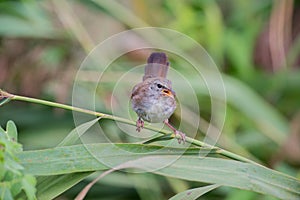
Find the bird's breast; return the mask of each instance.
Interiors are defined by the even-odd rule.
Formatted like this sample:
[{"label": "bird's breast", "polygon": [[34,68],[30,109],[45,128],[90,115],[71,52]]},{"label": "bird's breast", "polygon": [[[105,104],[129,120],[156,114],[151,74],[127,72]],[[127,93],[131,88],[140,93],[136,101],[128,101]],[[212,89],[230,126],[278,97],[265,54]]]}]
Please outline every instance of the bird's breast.
[{"label": "bird's breast", "polygon": [[156,123],[162,122],[166,119],[167,119],[172,115],[176,108],[176,100],[167,96],[165,97],[161,97],[157,98],[153,97],[144,97],[142,101],[137,102],[133,102],[133,108],[137,113],[140,117],[149,122]]}]

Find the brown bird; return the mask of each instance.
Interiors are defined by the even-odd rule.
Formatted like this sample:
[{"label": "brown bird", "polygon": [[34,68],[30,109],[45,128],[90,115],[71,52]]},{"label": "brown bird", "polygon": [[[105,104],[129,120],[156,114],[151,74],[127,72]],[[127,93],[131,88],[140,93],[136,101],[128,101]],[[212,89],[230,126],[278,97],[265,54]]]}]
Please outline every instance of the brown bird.
[{"label": "brown bird", "polygon": [[143,82],[139,83],[133,88],[131,97],[131,101],[133,110],[137,113],[138,117],[136,124],[138,133],[144,126],[144,120],[148,122],[155,123],[159,123],[163,122],[165,124],[173,131],[175,135],[179,135],[178,142],[181,143],[181,141],[185,142],[185,134],[179,131],[172,126],[168,121],[169,117],[173,114],[176,108],[176,104],[175,93],[172,89],[172,85],[171,81],[166,78],[169,67],[168,59],[165,53],[158,52],[154,52],[149,56],[145,70],[145,74],[143,77]]}]

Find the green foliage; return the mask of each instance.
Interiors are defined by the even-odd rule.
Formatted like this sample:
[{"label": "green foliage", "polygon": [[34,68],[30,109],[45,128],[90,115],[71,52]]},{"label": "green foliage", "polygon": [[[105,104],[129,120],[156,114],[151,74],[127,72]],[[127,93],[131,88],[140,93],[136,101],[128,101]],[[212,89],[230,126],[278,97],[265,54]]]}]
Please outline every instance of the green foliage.
[{"label": "green foliage", "polygon": [[51,23],[48,18],[43,11],[42,7],[34,1],[28,1],[24,2],[20,1],[6,1],[4,2],[0,2],[0,25],[1,23],[0,30],[0,36],[19,37],[31,37],[40,38],[38,37],[47,38],[53,38],[56,34]]},{"label": "green foliage", "polygon": [[211,185],[203,187],[191,189],[183,192],[179,193],[171,198],[169,199],[171,200],[188,199],[196,199],[206,193],[220,186],[216,184],[215,185]]},{"label": "green foliage", "polygon": [[19,164],[19,160],[17,154],[22,152],[22,145],[17,142],[17,129],[13,121],[9,121],[6,127],[6,131],[0,127],[0,184],[0,199],[10,200],[15,199],[25,191],[27,198],[31,200],[36,199],[35,195],[36,191],[35,187],[36,183],[35,177],[25,172],[23,166]]},{"label": "green foliage", "polygon": [[[85,56],[83,49],[87,50],[91,41],[103,41],[117,31],[140,27],[154,26],[170,28],[181,32],[203,45],[218,66],[225,84],[228,105],[225,124],[218,146],[272,168],[272,170],[256,165],[225,159],[215,151],[211,151],[208,159],[198,161],[197,148],[189,148],[180,160],[167,168],[154,174],[145,173],[135,174],[130,171],[112,173],[101,179],[88,194],[87,199],[145,199],[152,194],[153,198],[170,198],[179,199],[191,191],[196,195],[211,189],[215,185],[205,185],[219,183],[223,185],[205,195],[209,199],[274,199],[268,194],[284,199],[299,199],[299,153],[293,149],[299,146],[299,133],[300,89],[300,75],[299,64],[300,40],[299,33],[295,32],[287,50],[288,67],[275,71],[270,71],[273,62],[263,63],[257,61],[255,54],[268,61],[270,49],[256,49],[261,44],[277,43],[266,36],[260,40],[261,34],[268,30],[271,15],[280,1],[200,0],[172,1],[107,1],[97,0],[63,1],[0,1],[0,86],[10,92],[71,104],[70,99],[74,74]],[[1,93],[0,98],[0,125],[7,130],[0,129],[0,199],[34,198],[35,190],[35,178],[30,173],[36,176],[36,194],[38,199],[51,199],[61,195],[65,199],[73,199],[85,185],[95,178],[94,170],[109,170],[109,166],[103,165],[89,154],[84,146],[79,144],[79,136],[87,135],[95,123],[100,123],[110,139],[118,146],[137,154],[135,159],[143,159],[141,153],[152,153],[158,160],[139,160],[134,167],[141,167],[167,161],[169,156],[177,156],[184,152],[173,143],[174,148],[167,148],[161,154],[153,152],[164,147],[165,142],[158,138],[151,140],[149,144],[137,144],[123,133],[113,121],[96,119],[80,126],[70,132],[73,125],[72,113],[36,105],[13,102],[7,103],[12,99]],[[106,113],[112,113],[107,99],[111,98],[118,75],[126,74],[137,63],[144,63],[144,57],[138,54],[123,55],[115,63],[117,70],[111,69],[108,79],[103,80],[97,89],[96,110]],[[201,121],[196,139],[201,140],[212,115],[210,97],[205,84],[195,77],[193,71],[184,66],[190,64],[171,54],[171,66],[190,80],[199,99],[199,106],[201,110]],[[190,123],[191,118],[197,117],[189,102],[187,91],[178,80],[174,85],[178,94],[185,97],[181,112],[175,113],[171,120],[176,125],[181,120],[184,130],[188,132],[194,125]],[[107,161],[114,161],[116,166],[134,158],[123,154],[106,144],[99,143],[90,146],[97,155],[106,155]],[[175,43],[165,36],[158,37],[151,35],[147,39],[157,40],[175,45],[191,56],[194,52],[193,48],[183,43]],[[132,79],[123,84],[124,99],[130,95],[126,92],[132,88]],[[91,82],[95,81],[91,72],[83,81],[88,91]],[[129,37],[122,47],[130,49],[130,45],[140,41]],[[9,119],[13,119],[21,130],[18,136],[15,126]],[[283,22],[299,30],[296,22]],[[294,0],[294,12],[299,11],[299,3]],[[131,78],[138,79],[142,78],[133,74]],[[299,13],[293,13],[296,20]]]},{"label": "green foliage", "polygon": [[[200,182],[213,183],[257,192],[274,196],[278,198],[296,199],[300,195],[299,191],[300,181],[293,178],[264,167],[258,165],[220,158],[204,157],[199,157],[199,148],[190,148],[186,149],[178,148],[168,148],[163,146],[134,144],[116,144],[98,143],[87,145],[78,145],[35,151],[28,151],[18,154],[22,164],[25,167],[27,172],[36,175],[50,176],[71,173],[101,171],[113,168],[117,169],[130,168],[140,169],[149,171],[155,174],[192,181]],[[213,155],[217,153],[213,151],[209,152],[208,150],[209,155]],[[59,179],[54,184],[58,184]]]}]

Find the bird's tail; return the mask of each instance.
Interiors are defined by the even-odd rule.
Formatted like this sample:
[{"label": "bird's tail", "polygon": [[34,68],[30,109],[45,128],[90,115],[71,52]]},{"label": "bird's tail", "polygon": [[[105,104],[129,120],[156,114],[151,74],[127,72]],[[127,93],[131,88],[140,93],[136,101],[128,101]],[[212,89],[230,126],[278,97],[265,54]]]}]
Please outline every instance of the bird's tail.
[{"label": "bird's tail", "polygon": [[169,66],[169,64],[168,59],[166,54],[161,52],[153,52],[149,57],[147,61],[147,64],[145,68],[145,74],[143,77],[143,81],[149,78],[159,77],[166,78],[168,72]]}]

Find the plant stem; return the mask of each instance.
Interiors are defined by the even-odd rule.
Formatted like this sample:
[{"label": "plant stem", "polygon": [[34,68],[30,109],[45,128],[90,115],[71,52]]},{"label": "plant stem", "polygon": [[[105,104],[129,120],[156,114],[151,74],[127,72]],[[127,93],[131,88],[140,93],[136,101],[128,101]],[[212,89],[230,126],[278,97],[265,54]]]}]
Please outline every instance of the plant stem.
[{"label": "plant stem", "polygon": [[[72,106],[64,104],[58,103],[53,102],[39,99],[28,97],[16,95],[12,95],[10,100],[14,100],[21,101],[29,102],[37,104],[40,104],[53,107],[74,111],[87,114],[96,116],[102,118],[106,119],[110,119],[116,121],[124,123],[131,125],[137,125],[133,121],[123,118],[111,115],[85,109]],[[156,131],[160,131],[159,129],[152,127],[144,127],[150,130]],[[161,133],[166,134],[170,133],[166,131],[161,131]]]},{"label": "plant stem", "polygon": [[[130,120],[123,118],[111,115],[98,112],[80,108],[68,105],[63,104],[34,98],[16,95],[11,94],[0,90],[0,97],[10,98],[8,99],[13,100],[35,103],[36,104],[40,104],[53,107],[74,111],[87,114],[92,115],[106,119],[109,119],[120,122],[135,126],[137,124],[136,123]],[[200,141],[189,137],[186,137],[186,142],[196,145],[196,146],[208,148],[217,150],[219,154],[235,160],[241,161],[258,165],[261,165],[251,160],[244,157],[228,151],[223,149]],[[147,126],[144,128],[158,132],[165,135],[170,134],[170,131],[162,130],[149,126]],[[178,134],[177,136],[173,134],[171,136],[174,138],[180,137]]]}]

